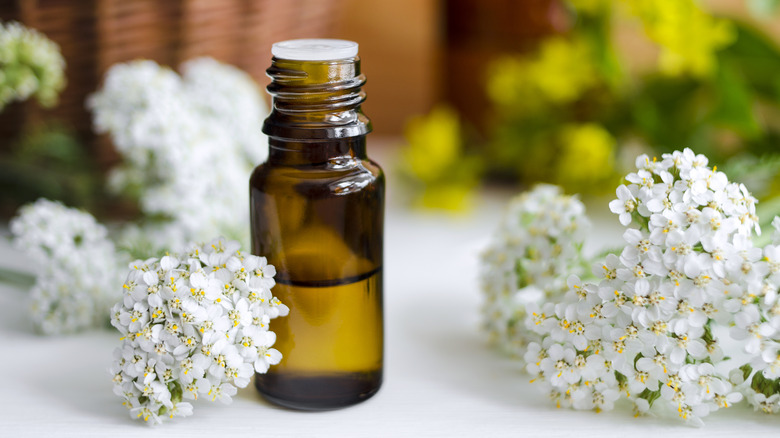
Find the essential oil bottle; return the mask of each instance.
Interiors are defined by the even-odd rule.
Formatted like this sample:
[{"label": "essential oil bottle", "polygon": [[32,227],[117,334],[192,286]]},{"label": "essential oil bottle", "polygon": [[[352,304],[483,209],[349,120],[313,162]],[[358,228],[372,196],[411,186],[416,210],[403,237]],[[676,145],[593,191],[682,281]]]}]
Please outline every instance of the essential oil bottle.
[{"label": "essential oil bottle", "polygon": [[339,408],[367,400],[379,390],[383,374],[383,233],[385,182],[383,170],[366,156],[366,136],[371,130],[371,123],[359,108],[365,97],[357,43],[342,40],[310,39],[280,42],[273,45],[271,66],[266,73],[273,79],[267,90],[273,96],[272,112],[264,122],[263,131],[269,138],[269,159],[253,171],[250,181],[250,200],[253,254],[266,256],[277,269],[275,295],[290,308],[289,316],[272,321],[270,328],[278,335],[275,347],[284,357],[265,374],[256,374],[256,387],[265,398],[274,403],[295,409],[320,410]]}]

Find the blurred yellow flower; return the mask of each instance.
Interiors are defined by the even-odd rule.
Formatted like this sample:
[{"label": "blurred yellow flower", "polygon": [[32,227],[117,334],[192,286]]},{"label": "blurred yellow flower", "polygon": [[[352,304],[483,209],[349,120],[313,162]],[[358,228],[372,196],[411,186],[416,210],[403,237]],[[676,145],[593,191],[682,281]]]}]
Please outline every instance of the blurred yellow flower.
[{"label": "blurred yellow flower", "polygon": [[445,171],[460,157],[462,150],[460,124],[457,114],[451,109],[442,105],[433,109],[428,115],[415,117],[409,121],[406,130],[406,138],[409,145],[403,152],[403,160],[407,168],[407,172],[417,179],[424,183],[430,183],[440,179]]},{"label": "blurred yellow flower", "polygon": [[465,210],[471,206],[473,194],[473,187],[470,185],[466,185],[458,183],[434,185],[424,188],[415,199],[415,206],[423,208],[432,209],[456,211]]},{"label": "blurred yellow flower", "polygon": [[561,149],[555,165],[556,182],[568,188],[579,192],[583,190],[583,185],[597,185],[614,174],[615,140],[609,132],[599,124],[593,123],[568,125],[563,128],[560,139]]},{"label": "blurred yellow flower", "polygon": [[428,115],[415,117],[408,122],[406,133],[407,147],[401,151],[402,163],[401,173],[407,178],[415,192],[414,205],[421,207],[451,210],[460,210],[469,206],[473,190],[478,180],[479,165],[474,159],[466,156],[459,119],[454,110],[445,106],[437,106]]},{"label": "blurred yellow flower", "polygon": [[701,9],[695,0],[624,0],[628,3],[632,12],[642,20],[645,31],[649,38],[661,46],[661,52],[659,58],[659,67],[662,72],[672,75],[690,74],[699,77],[707,76],[716,69],[716,52],[732,43],[736,38],[735,29],[730,21],[713,17]]},{"label": "blurred yellow flower", "polygon": [[593,53],[587,39],[569,39],[558,35],[547,39],[541,44],[537,53],[531,57],[506,57],[498,59],[492,64],[488,74],[487,89],[488,96],[497,104],[507,106],[518,106],[524,108],[533,108],[544,102],[556,104],[567,104],[579,98],[584,92],[598,84],[599,80],[594,66]]},{"label": "blurred yellow flower", "polygon": [[514,105],[519,105],[525,102],[531,102],[534,98],[530,92],[529,80],[526,69],[528,61],[517,57],[509,56],[504,56],[493,61],[488,70],[487,85],[486,89],[487,95],[497,105],[506,107]]},{"label": "blurred yellow flower", "polygon": [[539,58],[528,67],[533,82],[543,94],[552,101],[558,103],[568,103],[578,98],[586,90],[596,84],[597,78],[593,66],[591,50],[585,39],[575,39],[571,40],[560,37],[555,37],[547,40],[541,45]]}]

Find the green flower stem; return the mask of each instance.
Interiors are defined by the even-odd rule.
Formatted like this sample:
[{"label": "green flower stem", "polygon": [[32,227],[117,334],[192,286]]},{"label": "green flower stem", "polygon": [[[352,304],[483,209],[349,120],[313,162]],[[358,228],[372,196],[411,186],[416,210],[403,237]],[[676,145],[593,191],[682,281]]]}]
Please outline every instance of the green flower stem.
[{"label": "green flower stem", "polygon": [[641,215],[638,211],[634,211],[632,215],[632,216],[634,223],[638,224],[639,225],[639,229],[643,231],[648,231],[649,229],[649,221],[650,221],[649,217],[645,217]]},{"label": "green flower stem", "polygon": [[0,267],[0,283],[4,283],[26,290],[30,289],[35,283],[35,276],[32,274],[7,269]]}]

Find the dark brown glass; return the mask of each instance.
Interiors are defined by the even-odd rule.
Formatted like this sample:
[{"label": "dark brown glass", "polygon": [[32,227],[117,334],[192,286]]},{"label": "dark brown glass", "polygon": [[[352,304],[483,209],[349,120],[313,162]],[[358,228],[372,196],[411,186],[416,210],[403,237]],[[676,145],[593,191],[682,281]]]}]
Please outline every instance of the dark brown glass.
[{"label": "dark brown glass", "polygon": [[256,387],[265,398],[277,404],[295,409],[318,410],[339,408],[363,401],[377,392],[382,382],[383,346],[382,262],[383,258],[384,175],[380,167],[366,156],[366,135],[370,130],[370,123],[360,110],[360,104],[366,97],[360,89],[365,82],[358,58],[333,61],[293,61],[274,58],[268,72],[273,81],[268,88],[273,97],[273,109],[262,129],[269,137],[269,160],[256,168],[250,180],[252,239],[252,253],[266,257],[278,269],[273,294],[291,308],[289,316],[273,320],[270,327],[277,335],[276,347],[283,355],[282,361],[256,377]]}]

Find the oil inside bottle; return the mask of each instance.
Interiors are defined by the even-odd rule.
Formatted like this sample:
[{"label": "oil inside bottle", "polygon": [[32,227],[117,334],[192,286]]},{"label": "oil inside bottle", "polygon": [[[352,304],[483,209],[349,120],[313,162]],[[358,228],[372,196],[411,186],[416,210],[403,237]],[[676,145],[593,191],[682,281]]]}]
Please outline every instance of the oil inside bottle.
[{"label": "oil inside bottle", "polygon": [[291,308],[288,317],[273,321],[272,329],[276,332],[279,340],[275,347],[282,353],[283,359],[271,372],[256,379],[257,388],[272,402],[297,409],[315,410],[336,408],[350,405],[370,397],[378,390],[382,377],[382,301],[381,292],[382,274],[381,267],[364,275],[331,282],[297,282],[293,284],[276,283],[274,294]]},{"label": "oil inside bottle", "polygon": [[[355,254],[331,228],[321,224],[312,224],[301,228],[291,237],[284,255],[285,265],[294,266],[309,279],[291,279],[282,272],[278,274],[273,294],[290,307],[289,316],[272,321],[270,329],[277,333],[276,349],[282,354],[282,361],[266,374],[257,376],[256,386],[267,399],[281,405],[298,409],[315,410],[338,408],[356,403],[372,396],[381,385],[383,349],[382,268]],[[333,279],[332,272],[361,273]]]}]

